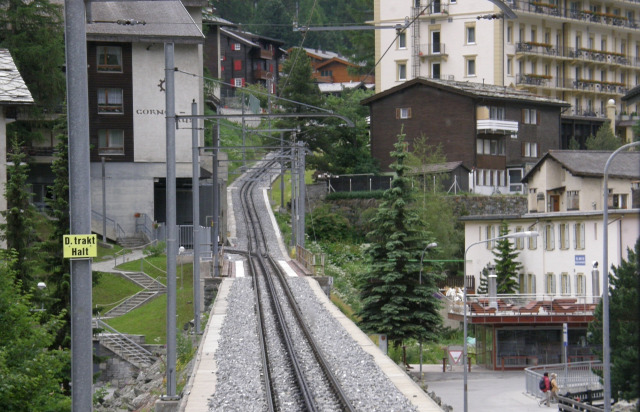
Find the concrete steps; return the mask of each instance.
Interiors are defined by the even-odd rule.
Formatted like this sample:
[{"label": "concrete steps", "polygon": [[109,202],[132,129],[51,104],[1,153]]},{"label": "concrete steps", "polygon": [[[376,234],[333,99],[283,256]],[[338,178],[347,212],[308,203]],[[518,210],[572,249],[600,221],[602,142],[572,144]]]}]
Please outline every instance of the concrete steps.
[{"label": "concrete steps", "polygon": [[111,318],[121,316],[142,305],[152,299],[156,297],[160,292],[154,291],[143,290],[134,295],[123,302],[119,305],[110,310],[104,314],[104,318]]},{"label": "concrete steps", "polygon": [[151,354],[143,348],[136,344],[124,335],[116,333],[102,333],[98,335],[99,342],[106,348],[110,350],[128,362],[139,368],[150,366],[154,361]]},{"label": "concrete steps", "polygon": [[148,242],[146,238],[142,236],[128,236],[130,237],[125,237],[118,239],[118,244],[124,248],[127,249],[137,248],[146,245]]}]

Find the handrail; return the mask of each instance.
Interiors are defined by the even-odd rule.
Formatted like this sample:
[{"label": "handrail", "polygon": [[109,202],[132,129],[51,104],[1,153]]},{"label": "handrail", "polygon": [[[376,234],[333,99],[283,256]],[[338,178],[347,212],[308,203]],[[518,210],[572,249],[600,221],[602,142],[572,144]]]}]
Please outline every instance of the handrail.
[{"label": "handrail", "polygon": [[147,355],[149,356],[153,356],[153,354],[138,344],[126,335],[121,333],[98,318],[94,318],[94,319],[99,327],[102,327],[116,334],[135,346],[137,348]]},{"label": "handrail", "polygon": [[113,219],[108,217],[109,216],[103,217],[103,215],[102,214],[94,210],[91,211],[92,216],[92,220],[94,218],[97,220],[101,220],[105,219],[109,226],[113,227],[117,239],[124,238],[126,235],[126,233],[118,223],[118,222]]},{"label": "handrail", "polygon": [[[141,233],[147,236],[147,239],[152,241],[156,239],[153,229],[153,225],[154,223],[149,217],[146,213],[136,213],[135,224],[135,233]],[[138,221],[142,218],[142,222]]]}]

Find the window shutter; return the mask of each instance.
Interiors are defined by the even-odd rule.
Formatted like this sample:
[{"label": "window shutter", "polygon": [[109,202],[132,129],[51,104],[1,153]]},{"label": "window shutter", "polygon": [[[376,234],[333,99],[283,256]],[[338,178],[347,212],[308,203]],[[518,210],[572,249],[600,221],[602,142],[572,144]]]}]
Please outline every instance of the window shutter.
[{"label": "window shutter", "polygon": [[521,123],[525,124],[525,110],[527,109],[522,109],[521,112]]},{"label": "window shutter", "polygon": [[244,87],[245,87],[245,78],[242,78],[241,81],[241,86]]},{"label": "window shutter", "polygon": [[525,142],[521,142],[521,156],[524,157],[525,155]]},{"label": "window shutter", "polygon": [[537,109],[535,110],[536,116],[536,125],[540,125],[540,113]]},{"label": "window shutter", "polygon": [[554,250],[555,248],[555,242],[554,229],[553,225],[550,225],[551,235],[550,237],[551,241],[551,249],[549,250]]},{"label": "window shutter", "polygon": [[400,114],[400,108],[396,108],[396,119],[400,119],[401,112]]},{"label": "window shutter", "polygon": [[535,274],[533,275],[532,276],[531,291],[529,292],[535,294],[537,289],[536,275]]},{"label": "window shutter", "polygon": [[550,289],[549,280],[550,282],[550,274],[547,274],[545,277],[545,293],[549,293]]},{"label": "window shutter", "polygon": [[412,118],[412,109],[410,106],[407,110],[407,118]]}]

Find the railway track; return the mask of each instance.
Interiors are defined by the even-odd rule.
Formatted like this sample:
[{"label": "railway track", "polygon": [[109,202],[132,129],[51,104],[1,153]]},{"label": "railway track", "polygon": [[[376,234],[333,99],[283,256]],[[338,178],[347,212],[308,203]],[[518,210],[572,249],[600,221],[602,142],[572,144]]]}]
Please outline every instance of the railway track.
[{"label": "railway track", "polygon": [[[241,185],[240,192],[242,211],[244,215],[248,240],[248,249],[244,254],[247,258],[249,271],[252,276],[257,317],[259,321],[258,332],[262,355],[262,365],[266,406],[269,411],[355,411],[330,369],[326,360],[305,323],[282,269],[270,254],[268,241],[262,228],[268,222],[262,222],[260,214],[254,205],[253,196],[257,195],[256,179],[250,177]],[[253,172],[253,176],[258,176],[274,165],[272,161],[264,164]]]}]

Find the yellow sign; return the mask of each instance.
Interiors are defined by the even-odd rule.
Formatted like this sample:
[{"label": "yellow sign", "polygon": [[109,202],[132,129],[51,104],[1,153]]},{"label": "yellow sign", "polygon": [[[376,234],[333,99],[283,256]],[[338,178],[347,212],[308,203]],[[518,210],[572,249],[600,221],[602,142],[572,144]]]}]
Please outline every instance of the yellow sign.
[{"label": "yellow sign", "polygon": [[79,259],[97,257],[97,235],[63,235],[63,254],[64,258]]}]

